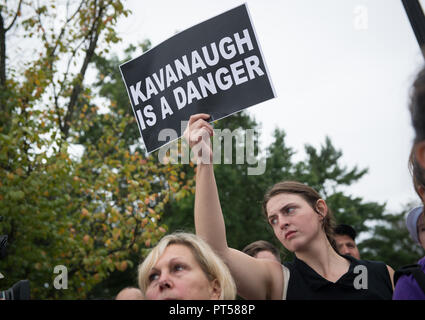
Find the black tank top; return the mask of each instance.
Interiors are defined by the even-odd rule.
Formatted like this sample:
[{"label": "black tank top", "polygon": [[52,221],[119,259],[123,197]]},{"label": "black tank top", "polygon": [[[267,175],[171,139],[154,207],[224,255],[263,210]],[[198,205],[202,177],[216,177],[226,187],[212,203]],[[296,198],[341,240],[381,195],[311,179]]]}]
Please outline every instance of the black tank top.
[{"label": "black tank top", "polygon": [[[393,291],[389,271],[384,263],[365,260],[358,260],[350,256],[344,255],[342,256],[350,261],[349,271],[334,283],[327,280],[321,276],[304,262],[296,258],[293,262],[283,263],[290,271],[286,300],[318,300],[322,299],[355,300],[391,300]],[[359,265],[364,265],[366,268],[361,267],[355,268]]]}]

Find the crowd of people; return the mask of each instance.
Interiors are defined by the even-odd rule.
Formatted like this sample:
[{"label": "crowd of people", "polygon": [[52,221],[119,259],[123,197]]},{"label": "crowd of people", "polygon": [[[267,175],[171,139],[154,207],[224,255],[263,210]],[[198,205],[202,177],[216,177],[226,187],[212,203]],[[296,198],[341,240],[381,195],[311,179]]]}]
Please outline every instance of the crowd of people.
[{"label": "crowd of people", "polygon": [[[213,128],[208,122],[209,114],[192,115],[185,136],[191,148],[196,147],[198,159],[196,174],[196,189],[194,211],[196,234],[176,233],[165,236],[150,252],[138,269],[139,288],[126,288],[117,295],[116,299],[177,299],[228,300],[235,299],[237,295],[244,299],[313,299],[384,300],[425,299],[425,257],[421,258],[418,262],[395,271],[385,262],[362,260],[355,241],[357,232],[350,226],[345,224],[336,225],[332,212],[326,202],[316,190],[298,181],[282,181],[275,184],[265,193],[262,208],[265,216],[279,242],[288,250],[294,253],[294,261],[281,262],[280,249],[263,239],[250,244],[242,250],[231,248],[227,245],[225,225],[213,169],[211,139]],[[425,67],[418,75],[413,85],[409,108],[415,135],[409,162],[414,187],[422,203],[425,203]],[[423,205],[411,210],[406,217],[406,227],[413,240],[425,250],[425,218]]]}]

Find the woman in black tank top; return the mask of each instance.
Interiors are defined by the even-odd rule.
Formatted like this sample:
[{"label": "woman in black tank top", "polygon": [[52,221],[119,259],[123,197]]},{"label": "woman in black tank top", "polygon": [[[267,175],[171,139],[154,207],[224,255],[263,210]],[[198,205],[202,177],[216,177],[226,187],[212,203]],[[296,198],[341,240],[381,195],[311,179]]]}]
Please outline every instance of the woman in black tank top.
[{"label": "woman in black tank top", "polygon": [[285,181],[276,184],[265,194],[263,205],[263,209],[276,235],[285,247],[296,253],[294,262],[284,264],[289,270],[289,279],[286,289],[286,299],[391,299],[393,289],[391,273],[395,272],[383,263],[377,262],[358,260],[350,256],[342,256],[337,254],[333,237],[334,222],[332,215],[325,202],[315,190],[301,183],[293,181]]},{"label": "woman in black tank top", "polygon": [[185,135],[191,147],[198,145],[198,154],[199,158],[196,175],[195,220],[196,234],[207,241],[210,245],[223,259],[229,267],[237,285],[239,295],[246,299],[391,299],[393,290],[392,279],[393,270],[382,263],[357,260],[339,255],[333,247],[333,220],[332,215],[325,202],[315,190],[299,182],[289,181],[279,182],[266,193],[263,203],[263,210],[276,236],[287,249],[295,253],[296,259],[291,263],[287,263],[283,266],[277,262],[263,259],[256,259],[227,246],[225,226],[213,170],[211,143],[210,138],[213,134],[213,129],[207,121],[209,114],[198,114],[191,117]]},{"label": "woman in black tank top", "polygon": [[322,299],[359,300],[391,300],[393,291],[390,275],[386,265],[382,262],[378,262],[358,260],[348,255],[343,257],[350,261],[349,271],[334,283],[326,280],[301,260],[296,258],[293,262],[284,264],[290,271],[290,277],[287,289],[286,300],[311,300]]}]

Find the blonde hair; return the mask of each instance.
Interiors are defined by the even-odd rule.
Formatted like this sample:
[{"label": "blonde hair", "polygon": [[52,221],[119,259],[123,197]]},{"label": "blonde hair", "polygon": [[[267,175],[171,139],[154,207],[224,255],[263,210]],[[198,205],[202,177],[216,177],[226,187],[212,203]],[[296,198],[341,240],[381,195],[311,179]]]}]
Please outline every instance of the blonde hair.
[{"label": "blonde hair", "polygon": [[217,280],[220,286],[220,300],[233,300],[236,296],[236,286],[232,276],[228,268],[221,259],[211,248],[205,241],[193,234],[182,232],[178,232],[164,236],[154,248],[150,252],[144,261],[138,266],[138,284],[143,294],[145,295],[149,284],[149,274],[151,270],[155,265],[168,246],[172,244],[177,244],[184,245],[191,250],[196,260],[207,277],[209,281]]}]

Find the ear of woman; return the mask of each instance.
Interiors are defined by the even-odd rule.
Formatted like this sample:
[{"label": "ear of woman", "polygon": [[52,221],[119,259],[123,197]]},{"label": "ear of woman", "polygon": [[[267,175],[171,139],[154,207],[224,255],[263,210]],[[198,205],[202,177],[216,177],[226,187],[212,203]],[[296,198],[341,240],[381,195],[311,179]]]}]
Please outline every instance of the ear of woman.
[{"label": "ear of woman", "polygon": [[320,199],[316,201],[315,209],[323,218],[326,217],[326,216],[328,212],[328,208],[326,202],[322,199]]},{"label": "ear of woman", "polygon": [[219,300],[221,295],[221,287],[219,281],[216,279],[214,279],[211,283],[211,300]]}]

